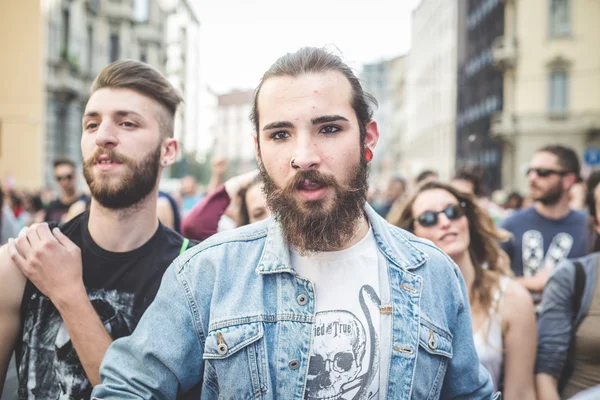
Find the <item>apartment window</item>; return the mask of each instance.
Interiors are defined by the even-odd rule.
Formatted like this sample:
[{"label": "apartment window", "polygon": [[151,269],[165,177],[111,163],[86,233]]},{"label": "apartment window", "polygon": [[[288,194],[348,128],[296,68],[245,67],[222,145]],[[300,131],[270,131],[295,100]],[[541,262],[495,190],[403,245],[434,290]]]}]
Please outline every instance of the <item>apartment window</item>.
[{"label": "apartment window", "polygon": [[69,47],[70,25],[70,13],[68,9],[63,9],[62,12],[63,31],[62,32],[62,46],[60,55],[63,60],[67,60],[69,55]]},{"label": "apartment window", "polygon": [[92,25],[88,25],[87,30],[87,64],[88,70],[92,75],[94,71],[93,68],[93,49],[95,48],[94,43],[93,33],[94,33]]},{"label": "apartment window", "polygon": [[549,111],[552,113],[566,113],[568,106],[568,81],[569,79],[568,72],[564,71],[554,71],[550,73],[549,84]]},{"label": "apartment window", "polygon": [[555,37],[559,37],[566,36],[570,35],[571,31],[570,26],[570,0],[550,0],[550,36]]},{"label": "apartment window", "polygon": [[116,33],[111,33],[110,38],[110,61],[113,62],[119,59],[120,44],[119,35]]},{"label": "apartment window", "polygon": [[137,22],[144,22],[148,20],[149,18],[149,0],[134,0],[134,17]]},{"label": "apartment window", "polygon": [[147,59],[149,58],[147,56],[148,50],[146,45],[142,45],[141,47],[140,45],[140,60],[141,62],[148,63]]}]

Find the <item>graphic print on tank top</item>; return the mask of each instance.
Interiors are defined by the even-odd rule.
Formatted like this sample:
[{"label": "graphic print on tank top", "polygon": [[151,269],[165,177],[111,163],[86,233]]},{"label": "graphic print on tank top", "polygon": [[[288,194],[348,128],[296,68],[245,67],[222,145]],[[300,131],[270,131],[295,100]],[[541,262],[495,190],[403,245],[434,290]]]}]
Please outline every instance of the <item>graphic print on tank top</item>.
[{"label": "graphic print on tank top", "polygon": [[568,256],[573,246],[574,240],[570,234],[562,232],[554,236],[546,254],[544,254],[544,239],[542,233],[536,230],[529,230],[523,233],[522,241],[523,276],[534,276],[542,269],[549,267],[554,268],[560,260]]},{"label": "graphic print on tank top", "polygon": [[[80,362],[63,320],[49,298],[36,291],[31,294],[28,317],[24,322],[21,362],[19,366],[19,376],[28,378],[21,381],[18,395],[20,399],[62,399],[67,400],[90,399],[92,387]],[[128,335],[132,332],[136,320],[133,310],[133,294],[111,290],[89,290],[88,296],[98,315],[111,337],[116,338]]]},{"label": "graphic print on tank top", "polygon": [[378,314],[381,302],[374,289],[368,285],[364,285],[358,294],[360,304],[363,314],[362,319],[345,310],[335,310],[323,311],[316,314],[305,395],[304,399],[317,400],[367,400],[376,397],[378,393],[379,382],[373,378],[379,377],[379,339],[377,334],[378,330],[373,321],[373,316]]}]

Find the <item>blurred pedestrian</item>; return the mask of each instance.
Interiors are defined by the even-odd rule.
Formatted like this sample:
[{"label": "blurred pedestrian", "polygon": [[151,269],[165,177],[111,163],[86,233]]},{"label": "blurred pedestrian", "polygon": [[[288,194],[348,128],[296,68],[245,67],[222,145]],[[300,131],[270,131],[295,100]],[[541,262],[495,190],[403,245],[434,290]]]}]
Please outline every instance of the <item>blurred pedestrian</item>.
[{"label": "blurred pedestrian", "polygon": [[182,228],[184,236],[195,240],[202,241],[218,232],[229,229],[223,226],[222,221],[225,216],[234,223],[234,227],[242,226],[262,220],[271,215],[266,205],[266,199],[262,189],[263,187],[257,169],[229,179],[222,185],[202,199],[192,210],[184,220]]},{"label": "blurred pedestrian", "polygon": [[576,210],[587,211],[585,197],[586,199],[586,182],[581,181],[574,184],[569,191],[569,205],[571,209]]},{"label": "blurred pedestrian", "polygon": [[600,296],[600,276],[598,269],[600,258],[600,243],[598,239],[600,232],[600,171],[596,171],[589,177],[586,199],[589,214],[597,235],[592,253],[587,256],[568,260],[562,260],[550,277],[543,294],[538,329],[539,341],[536,368],[537,382],[540,398],[552,400],[561,398],[565,399],[587,389],[600,384]]},{"label": "blurred pedestrian", "polygon": [[515,213],[504,221],[500,226],[513,235],[513,239],[501,244],[511,259],[511,266],[518,281],[533,293],[535,303],[539,302],[542,292],[550,274],[559,261],[568,257],[580,257],[586,254],[589,241],[587,217],[584,212],[572,210],[569,205],[569,190],[579,180],[580,164],[577,154],[570,148],[558,145],[554,145],[539,149],[534,154],[527,172],[531,197],[535,203],[532,207]]},{"label": "blurred pedestrian", "polygon": [[437,180],[439,179],[439,175],[436,171],[428,169],[427,169],[420,172],[415,179],[415,185],[418,185],[431,180]]},{"label": "blurred pedestrian", "polygon": [[198,189],[198,185],[196,179],[192,176],[185,176],[180,179],[181,189],[180,187],[182,216],[185,218],[195,205],[198,204],[203,197],[202,193],[200,193]]},{"label": "blurred pedestrian", "polygon": [[182,222],[180,210],[178,203],[172,195],[166,192],[159,190],[158,194],[157,209],[157,216],[162,224],[178,233],[181,233],[181,222]]},{"label": "blurred pedestrian", "polygon": [[[19,231],[19,225],[10,207],[5,204],[6,200],[6,197],[3,190],[0,187],[0,245],[3,245],[7,243],[9,239],[17,236]],[[1,367],[0,370],[1,373]]]},{"label": "blurred pedestrian", "polygon": [[[93,384],[99,384],[99,367],[106,350],[113,340],[131,333],[158,290],[165,269],[188,245],[179,234],[159,224],[156,212],[159,179],[162,171],[175,162],[179,146],[173,136],[174,115],[181,98],[165,77],[145,63],[134,61],[117,61],[104,68],[93,82],[91,96],[85,108],[81,146],[84,163],[84,175],[92,195],[91,209],[58,228],[44,224],[35,224],[21,231],[18,238],[0,250],[0,381],[4,382],[8,360],[16,347],[20,398],[57,399],[90,399]],[[71,164],[59,163],[55,171],[61,182],[73,183],[74,171]]]},{"label": "blurred pedestrian", "polygon": [[25,222],[25,226],[29,226],[35,223],[39,223],[44,222],[45,216],[45,212],[40,194],[38,193],[34,193],[27,196],[25,200],[25,209],[30,217]]},{"label": "blurred pedestrian", "polygon": [[63,217],[68,211],[72,204],[84,198],[84,196],[77,187],[76,166],[72,160],[65,158],[60,158],[55,160],[53,164],[54,168],[54,176],[59,186],[59,194],[58,198],[50,203],[47,207],[45,221],[58,223],[63,222]]},{"label": "blurred pedestrian", "polygon": [[394,176],[390,181],[387,188],[382,200],[376,204],[373,204],[375,210],[378,214],[384,218],[386,218],[392,207],[395,202],[401,201],[406,192],[407,186],[406,188],[407,182],[403,177],[399,176]]},{"label": "blurred pedestrian", "polygon": [[458,190],[475,196],[480,207],[485,210],[495,223],[496,224],[500,223],[505,218],[504,210],[493,202],[490,199],[487,194],[488,192],[485,186],[483,169],[476,167],[463,167],[457,171],[456,175],[451,179],[451,185]]},{"label": "blurred pedestrian", "polygon": [[512,279],[507,256],[500,248],[498,241],[504,238],[496,229],[490,217],[478,204],[472,195],[441,182],[431,181],[419,187],[416,192],[407,202],[406,207],[396,224],[420,237],[430,240],[456,262],[465,280],[470,299],[475,345],[480,361],[490,372],[496,390],[501,389],[506,400],[536,399],[533,373],[536,349],[535,317],[531,298],[526,290]]},{"label": "blurred pedestrian", "polygon": [[510,210],[517,211],[522,209],[524,201],[524,199],[518,191],[513,191],[508,194],[507,199],[503,206],[506,210]]}]

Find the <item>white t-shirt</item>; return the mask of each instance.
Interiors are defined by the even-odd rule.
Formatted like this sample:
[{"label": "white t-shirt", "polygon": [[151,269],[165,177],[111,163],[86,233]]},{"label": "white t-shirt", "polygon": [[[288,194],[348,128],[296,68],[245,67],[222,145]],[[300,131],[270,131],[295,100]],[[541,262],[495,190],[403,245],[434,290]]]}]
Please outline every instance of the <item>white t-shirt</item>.
[{"label": "white t-shirt", "polygon": [[291,264],[298,275],[314,283],[316,294],[316,318],[311,349],[308,379],[304,399],[378,399],[380,371],[380,289],[379,264],[386,261],[378,250],[373,232],[370,228],[368,234],[358,243],[350,248],[341,251],[317,253],[304,257],[291,249]]}]

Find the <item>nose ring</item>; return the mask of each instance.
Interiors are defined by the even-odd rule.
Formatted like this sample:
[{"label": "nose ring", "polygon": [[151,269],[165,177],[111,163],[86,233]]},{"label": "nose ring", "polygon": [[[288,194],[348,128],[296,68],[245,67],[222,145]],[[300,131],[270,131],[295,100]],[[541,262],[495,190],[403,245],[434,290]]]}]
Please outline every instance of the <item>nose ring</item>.
[{"label": "nose ring", "polygon": [[295,164],[295,158],[291,160],[290,164],[292,168],[297,169],[300,167],[296,165]]}]

